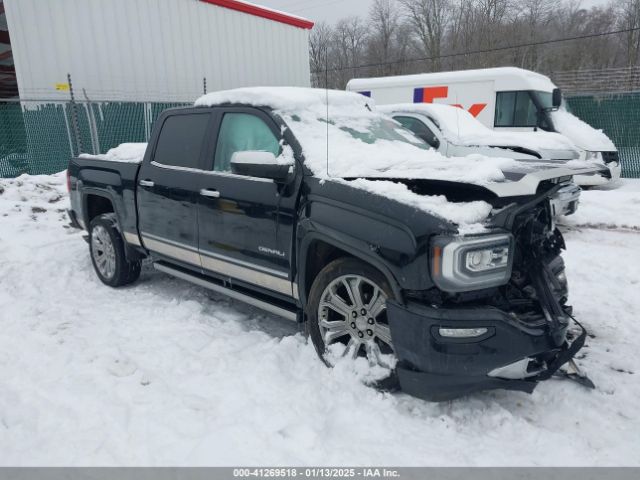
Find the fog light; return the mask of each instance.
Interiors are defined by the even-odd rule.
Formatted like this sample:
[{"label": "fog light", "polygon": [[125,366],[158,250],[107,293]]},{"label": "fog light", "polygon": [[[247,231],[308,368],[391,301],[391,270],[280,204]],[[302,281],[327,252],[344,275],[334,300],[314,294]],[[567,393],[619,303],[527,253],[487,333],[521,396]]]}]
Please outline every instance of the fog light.
[{"label": "fog light", "polygon": [[481,336],[487,333],[487,328],[439,328],[438,332],[442,337],[455,338],[472,338]]}]

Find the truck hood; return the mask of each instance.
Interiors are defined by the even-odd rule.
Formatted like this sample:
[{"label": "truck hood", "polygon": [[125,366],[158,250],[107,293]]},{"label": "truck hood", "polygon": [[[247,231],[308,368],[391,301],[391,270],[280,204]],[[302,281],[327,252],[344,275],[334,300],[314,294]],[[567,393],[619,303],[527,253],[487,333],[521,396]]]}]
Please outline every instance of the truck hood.
[{"label": "truck hood", "polygon": [[[537,161],[519,162],[514,166],[502,169],[504,180],[481,184],[445,180],[436,177],[422,176],[414,178],[405,178],[379,175],[366,177],[370,180],[388,180],[420,187],[421,192],[427,193],[431,189],[436,188],[437,192],[432,194],[443,194],[452,200],[474,200],[478,199],[518,197],[535,195],[543,183],[558,183],[569,180],[574,175],[592,174],[599,171],[603,166],[594,167],[586,165],[572,168],[564,166],[562,161],[549,161],[539,160]],[[439,187],[447,186],[443,191]],[[355,180],[355,178],[348,178],[345,180]]]},{"label": "truck hood", "polygon": [[615,145],[602,130],[595,129],[563,108],[558,109],[560,110],[550,112],[550,116],[556,131],[564,135],[568,138],[580,148],[584,150],[596,152],[607,152],[616,151]]}]

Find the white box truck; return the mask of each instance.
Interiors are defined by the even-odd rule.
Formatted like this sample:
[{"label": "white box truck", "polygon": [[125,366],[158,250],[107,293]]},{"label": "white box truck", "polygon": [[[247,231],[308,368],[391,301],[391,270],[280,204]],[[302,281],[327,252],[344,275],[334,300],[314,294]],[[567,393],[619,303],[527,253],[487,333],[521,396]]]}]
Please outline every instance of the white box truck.
[{"label": "white box truck", "polygon": [[420,74],[388,77],[352,79],[348,82],[347,89],[371,97],[377,105],[412,103],[436,103],[452,105],[465,109],[487,127],[497,130],[532,131],[540,129],[563,134],[578,147],[581,160],[598,161],[607,165],[609,174],[605,176],[592,176],[588,179],[581,179],[581,185],[595,185],[617,180],[620,176],[620,164],[617,149],[611,140],[601,131],[593,128],[570,113],[562,99],[561,92],[548,77],[532,71],[511,67]]}]

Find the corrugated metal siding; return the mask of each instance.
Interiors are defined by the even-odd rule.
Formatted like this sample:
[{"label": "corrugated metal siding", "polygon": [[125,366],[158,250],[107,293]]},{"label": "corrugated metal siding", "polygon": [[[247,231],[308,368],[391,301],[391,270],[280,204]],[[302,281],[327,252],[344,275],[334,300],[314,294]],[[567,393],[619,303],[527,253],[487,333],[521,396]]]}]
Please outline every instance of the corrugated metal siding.
[{"label": "corrugated metal siding", "polygon": [[67,73],[71,73],[76,95],[80,96],[83,87],[91,99],[102,100],[173,101],[193,101],[203,90],[203,77],[207,77],[207,91],[247,86],[270,85],[309,86],[308,30],[292,26],[194,0],[4,0],[6,9],[21,99],[68,98],[68,92],[54,90],[57,83],[66,83]]}]

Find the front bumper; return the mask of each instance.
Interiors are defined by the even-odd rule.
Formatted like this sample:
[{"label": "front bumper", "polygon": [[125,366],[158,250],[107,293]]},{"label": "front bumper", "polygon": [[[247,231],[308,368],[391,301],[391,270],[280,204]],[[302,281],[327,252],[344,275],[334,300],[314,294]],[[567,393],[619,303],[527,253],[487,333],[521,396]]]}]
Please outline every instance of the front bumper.
[{"label": "front bumper", "polygon": [[[496,308],[488,307],[445,309],[429,307],[418,303],[401,304],[391,301],[387,301],[387,314],[394,348],[398,359],[397,374],[402,390],[411,395],[431,401],[447,400],[481,390],[504,389],[532,392],[538,382],[550,377],[563,364],[570,360],[583,345],[585,332],[570,345],[565,339],[568,321],[559,325],[560,331],[551,332],[549,324],[544,322],[534,325],[525,324],[513,316]],[[486,333],[474,338],[442,337],[439,328],[486,328]]]},{"label": "front bumper", "polygon": [[574,180],[576,184],[583,187],[608,185],[608,184],[617,182],[621,176],[621,165],[619,161],[611,161],[602,166],[601,170],[591,175],[575,175]]}]

